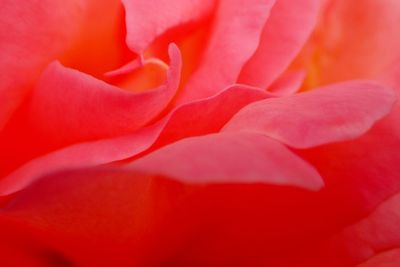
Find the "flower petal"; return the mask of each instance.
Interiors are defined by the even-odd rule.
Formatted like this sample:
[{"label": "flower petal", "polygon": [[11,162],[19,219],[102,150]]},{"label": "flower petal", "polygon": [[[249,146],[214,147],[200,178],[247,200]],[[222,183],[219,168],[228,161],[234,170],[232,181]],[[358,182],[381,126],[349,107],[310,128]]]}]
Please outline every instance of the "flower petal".
[{"label": "flower petal", "polygon": [[278,96],[282,96],[291,95],[297,92],[301,89],[301,86],[304,81],[305,76],[305,72],[301,71],[297,72],[290,72],[286,73],[273,82],[268,89],[268,91]]},{"label": "flower petal", "polygon": [[228,86],[235,83],[245,62],[252,56],[256,49],[264,25],[269,15],[269,13],[276,0],[220,0],[215,16],[214,23],[204,53],[201,58],[200,64],[190,78],[187,84],[182,91],[177,103],[183,103],[197,99],[211,96],[216,94]]},{"label": "flower petal", "polygon": [[[74,0],[70,1],[54,0],[34,0],[30,1],[10,0],[5,0],[1,2],[0,21],[0,49],[2,53],[0,60],[0,103],[0,129],[1,129],[32,88],[37,79],[46,66],[51,62],[58,59],[68,66],[93,74],[100,75],[101,71],[113,69],[124,61],[127,51],[123,41],[124,27],[118,22],[122,19],[121,5],[118,0],[105,0],[100,2],[93,0]],[[105,19],[103,14],[105,10],[109,13]]]},{"label": "flower petal", "polygon": [[247,133],[224,133],[188,138],[167,146],[133,162],[128,168],[142,172],[170,177],[186,183],[266,183],[297,186],[313,190],[319,190],[323,184],[322,180],[318,174],[312,167],[292,153],[287,148],[275,141],[259,134]]},{"label": "flower petal", "polygon": [[131,133],[151,121],[163,111],[175,94],[179,81],[181,63],[179,50],[173,44],[170,48],[171,65],[167,73],[166,83],[160,87],[144,93],[131,93],[105,83],[90,76],[62,66],[56,63],[50,65],[18,114],[14,116],[0,137],[0,157],[2,164],[0,171],[2,175],[31,159],[44,154],[75,143]]},{"label": "flower petal", "polygon": [[368,131],[374,123],[389,113],[396,99],[394,92],[378,84],[370,82],[353,81],[329,86],[320,89],[285,97],[265,100],[249,105],[236,114],[228,124],[224,127],[224,131],[256,131],[296,148],[307,148],[323,144],[352,139],[361,135]]},{"label": "flower petal", "polygon": [[169,50],[171,61],[165,84],[151,91],[141,94],[129,93],[78,72],[63,67],[59,65],[53,65],[45,72],[34,92],[29,106],[31,123],[38,127],[40,131],[50,136],[57,136],[57,132],[68,132],[68,136],[63,134],[61,138],[73,139],[74,142],[102,137],[113,136],[133,131],[146,124],[163,110],[173,97],[179,84],[181,61],[179,50],[175,45],[171,45]]},{"label": "flower petal", "polygon": [[[328,0],[325,11],[321,14],[317,29],[305,52],[306,67],[310,67],[313,71],[309,72],[310,87],[322,85],[352,79],[385,79],[389,84],[396,76],[391,71],[400,61],[400,29],[397,25],[397,21],[400,14],[400,2],[395,0],[385,0],[379,1],[367,0],[360,4],[353,1],[341,0]],[[310,49],[312,52],[311,56],[307,54]]]},{"label": "flower petal", "polygon": [[259,46],[254,54],[244,67],[239,78],[240,83],[248,84],[262,88],[268,87],[289,65],[294,58],[300,51],[316,25],[319,4],[319,0],[303,0],[299,1],[283,0],[278,0],[272,9],[271,14],[263,30]]},{"label": "flower petal", "polygon": [[[254,101],[266,98],[268,95],[263,91],[251,88],[234,86],[230,88],[218,95],[212,98],[202,100],[178,107],[173,111],[164,119],[156,124],[138,131],[132,134],[115,138],[77,144],[54,152],[31,161],[21,167],[6,177],[0,179],[0,195],[7,195],[13,193],[22,189],[40,177],[49,173],[67,169],[94,166],[108,163],[129,158],[149,149],[155,149],[185,137],[208,134],[219,131],[226,122],[239,110],[244,106]],[[9,161],[9,153],[0,160],[6,164],[11,165]]]},{"label": "flower petal", "polygon": [[[152,179],[131,173],[125,173],[117,171],[96,170],[94,171],[81,171],[74,173],[60,173],[52,175],[50,180],[38,187],[34,185],[30,187],[1,210],[0,223],[4,221],[11,221],[11,226],[6,229],[11,240],[18,240],[14,236],[18,237],[21,230],[30,234],[26,237],[31,237],[38,244],[43,244],[43,254],[48,254],[56,252],[75,266],[147,266],[139,264],[140,257],[149,250],[146,244],[146,229],[158,229],[153,225],[157,223],[155,215],[161,216],[166,208],[159,206],[158,210],[152,207],[151,201],[159,198],[154,194],[159,190],[151,185]],[[24,252],[22,248],[15,247],[17,252]],[[180,188],[173,185],[172,188]],[[0,232],[5,230],[0,228]]]},{"label": "flower petal", "polygon": [[215,1],[213,0],[193,0],[189,1],[185,0],[154,0],[150,1],[136,0],[122,0],[126,11],[127,37],[128,46],[135,52],[139,54],[143,53],[155,39],[169,29],[182,24],[193,22],[210,14],[213,8]]},{"label": "flower petal", "polygon": [[[317,194],[300,188],[262,184],[212,185],[189,185],[170,180],[146,176],[131,171],[97,168],[95,169],[53,173],[39,180],[14,196],[12,201],[1,209],[0,224],[3,218],[14,221],[11,228],[7,230],[7,236],[19,235],[22,230],[30,229],[32,236],[78,266],[102,265],[133,266],[241,266],[244,259],[253,266],[258,266],[259,257],[274,250],[282,237],[292,236],[292,232],[302,232],[301,222],[304,215],[296,209],[302,197]],[[300,228],[288,228],[295,222]],[[247,244],[264,244],[264,246],[250,246]],[[5,230],[1,226],[0,233]]]},{"label": "flower petal", "polygon": [[[0,21],[0,48],[2,55],[0,58],[0,104],[0,129],[2,128],[12,113],[21,102],[26,92],[47,62],[48,62],[68,44],[66,44],[76,33],[79,20],[79,1],[46,0],[42,1],[25,1],[5,0],[1,2]],[[63,6],[62,10],[57,7]]]}]

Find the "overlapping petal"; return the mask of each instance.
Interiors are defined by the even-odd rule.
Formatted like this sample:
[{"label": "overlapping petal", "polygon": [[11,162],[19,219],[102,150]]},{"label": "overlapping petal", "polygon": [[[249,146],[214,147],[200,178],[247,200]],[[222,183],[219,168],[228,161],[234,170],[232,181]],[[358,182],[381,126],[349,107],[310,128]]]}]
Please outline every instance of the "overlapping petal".
[{"label": "overlapping petal", "polygon": [[[186,137],[202,135],[219,131],[228,120],[239,110],[246,105],[254,101],[266,98],[269,95],[263,91],[247,87],[233,86],[216,96],[211,98],[205,99],[181,106],[172,111],[166,118],[151,126],[142,129],[129,135],[125,135],[120,137],[89,142],[80,143],[35,159],[27,163],[8,176],[0,179],[0,195],[5,195],[13,193],[22,189],[37,179],[49,173],[66,169],[94,166],[108,163],[129,158],[134,156],[151,148],[152,150]],[[215,116],[216,112],[220,116]]]},{"label": "overlapping petal", "polygon": [[312,167],[277,141],[256,133],[221,133],[199,137],[188,138],[165,147],[131,163],[128,168],[142,172],[170,177],[188,183],[198,183],[202,184],[213,183],[265,183],[298,186],[313,190],[319,190],[323,184],[322,179]]},{"label": "overlapping petal", "polygon": [[300,51],[310,35],[316,24],[320,1],[316,0],[304,0],[300,1],[282,0],[278,0],[272,9],[271,14],[264,27],[258,47],[254,54],[246,64],[241,72],[239,79],[240,83],[248,84],[262,88],[266,88],[288,67],[291,62]]},{"label": "overlapping petal", "polygon": [[[30,159],[74,143],[121,135],[133,132],[151,121],[163,111],[175,94],[178,87],[181,67],[181,58],[177,46],[171,45],[170,50],[171,63],[165,83],[158,88],[142,93],[131,93],[105,83],[81,72],[64,67],[57,63],[50,65],[33,91],[27,102],[3,133],[0,140],[2,168],[10,170]],[[0,169],[1,174],[8,172]]]},{"label": "overlapping petal", "polygon": [[[257,264],[260,256],[284,242],[275,242],[282,238],[292,236],[294,232],[301,232],[303,222],[300,213],[288,213],[280,211],[281,206],[294,207],[299,203],[295,200],[314,192],[286,186],[240,184],[236,185],[187,185],[130,171],[97,168],[93,170],[84,170],[54,173],[29,186],[14,197],[14,199],[2,208],[0,221],[11,220],[11,226],[8,230],[8,236],[17,236],[21,229],[30,233],[27,237],[34,238],[39,243],[50,248],[55,254],[68,259],[75,265],[90,266],[98,264],[125,266],[155,266],[165,264],[180,266],[196,265],[219,266],[228,264],[232,266],[240,265],[238,261],[243,255],[254,256],[252,263]],[[289,229],[290,222],[297,217],[299,229]],[[249,247],[248,242],[266,242],[265,246]],[[277,196],[282,197],[280,201],[275,202]]]},{"label": "overlapping petal", "polygon": [[275,0],[253,0],[249,1],[237,0],[223,0],[219,2],[213,22],[212,29],[198,67],[194,72],[183,89],[177,103],[182,103],[214,95],[230,85],[236,83],[241,70],[245,63],[255,53],[264,26],[269,16],[269,13],[275,3]]},{"label": "overlapping petal", "polygon": [[[120,3],[116,0],[108,0],[100,2],[89,0],[54,1],[50,0],[41,1],[22,1],[6,0],[1,2],[0,37],[0,49],[2,53],[0,60],[1,75],[0,92],[0,128],[2,128],[24,99],[47,64],[56,59],[60,59],[69,66],[78,67],[85,71],[96,74],[107,68],[114,68],[124,60],[126,51],[123,41],[124,27],[117,22],[122,16]],[[106,10],[109,14],[105,20],[103,15]]]},{"label": "overlapping petal", "polygon": [[[0,23],[0,47],[6,56],[0,59],[0,103],[7,103],[0,107],[0,128],[3,126],[48,62],[58,57],[63,65],[51,65],[30,97],[21,107],[0,135],[0,177],[17,168],[11,175],[0,178],[0,262],[7,265],[148,266],[333,266],[398,266],[400,240],[398,226],[399,222],[400,159],[398,151],[400,144],[399,103],[395,104],[395,93],[383,86],[368,82],[347,82],[293,95],[303,81],[303,72],[296,67],[305,67],[307,75],[303,89],[355,78],[376,79],[399,91],[399,36],[395,21],[399,14],[400,6],[396,0],[366,1],[361,4],[345,0],[303,0],[295,2],[287,0],[153,1],[123,0],[126,16],[128,46],[141,56],[135,59],[123,43],[125,32],[122,6],[119,0],[95,1],[33,1],[28,4],[5,0]],[[170,103],[178,87],[179,55],[171,56],[170,78],[163,88],[140,94],[126,92],[96,79],[108,71],[107,82],[117,80],[134,68],[143,67],[143,60],[154,52],[150,46],[159,37],[175,28],[203,21],[199,31],[186,39],[182,30],[177,42],[182,45],[184,63],[190,63],[183,71],[183,81],[177,102]],[[318,2],[323,2],[325,9],[318,29],[298,60],[281,76],[308,37],[315,22]],[[237,85],[221,91],[237,81],[270,89],[275,94]],[[166,106],[186,102],[169,113],[163,112]],[[199,32],[207,37],[192,48]],[[81,169],[108,163],[109,168]],[[128,59],[134,62],[113,72],[108,72],[124,65]],[[16,23],[12,16],[25,18]]]},{"label": "overlapping petal", "polygon": [[381,119],[390,112],[396,99],[395,92],[376,83],[351,81],[346,83],[333,85],[303,93],[284,97],[265,100],[249,105],[236,114],[228,124],[224,127],[224,131],[249,131],[262,133],[295,148],[306,148],[328,143],[342,141],[358,137],[370,129],[375,122]]},{"label": "overlapping petal", "polygon": [[67,135],[58,135],[62,138],[71,139],[78,141],[110,136],[131,132],[143,126],[158,115],[168,104],[173,97],[179,84],[181,67],[181,60],[179,50],[175,45],[171,45],[169,50],[171,61],[165,83],[159,87],[144,93],[130,93],[73,70],[65,68],[57,64],[50,66],[41,79],[33,92],[29,107],[29,119],[39,130],[50,138],[58,134],[53,130],[69,133]]}]

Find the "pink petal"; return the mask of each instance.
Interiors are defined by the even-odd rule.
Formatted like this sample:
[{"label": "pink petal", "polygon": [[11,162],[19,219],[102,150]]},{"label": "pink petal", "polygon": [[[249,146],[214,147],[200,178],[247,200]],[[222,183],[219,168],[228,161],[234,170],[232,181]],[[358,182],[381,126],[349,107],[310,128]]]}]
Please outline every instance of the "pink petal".
[{"label": "pink petal", "polygon": [[169,177],[188,183],[266,183],[297,186],[313,190],[321,189],[323,183],[317,172],[309,165],[303,161],[278,142],[258,134],[246,133],[225,133],[189,138],[160,149],[132,163],[129,168],[137,171]]},{"label": "pink petal", "polygon": [[[0,49],[1,53],[0,62],[0,129],[2,128],[12,113],[21,102],[26,92],[47,62],[49,61],[66,46],[66,42],[76,34],[78,23],[71,23],[79,20],[79,1],[75,2],[58,0],[29,1],[3,0],[1,4],[0,19]],[[57,6],[63,6],[62,10]]]},{"label": "pink petal", "polygon": [[367,132],[375,122],[381,119],[391,111],[396,97],[392,91],[372,82],[353,81],[345,83],[328,86],[324,88],[290,96],[265,100],[249,105],[236,114],[228,124],[224,127],[224,131],[234,132],[239,131],[253,131],[261,133],[280,141],[292,147],[301,148],[306,148],[328,143],[336,142],[355,138]]},{"label": "pink petal", "polygon": [[247,62],[242,71],[239,78],[240,83],[248,84],[262,88],[268,87],[289,65],[302,48],[315,26],[317,18],[319,4],[319,0],[303,0],[299,1],[285,0],[278,0],[271,12],[271,14],[263,30],[259,46],[251,59]]},{"label": "pink petal", "polygon": [[274,0],[253,0],[249,1],[239,0],[220,0],[215,16],[212,28],[204,53],[201,58],[200,64],[197,69],[192,75],[179,98],[178,103],[186,102],[205,97],[212,96],[227,87],[235,83],[245,62],[252,56],[256,49],[264,25],[269,15],[269,12],[275,2]]},{"label": "pink petal", "polygon": [[193,0],[189,1],[185,0],[158,0],[154,1],[130,0],[122,0],[126,11],[127,37],[127,42],[129,47],[138,54],[142,54],[157,37],[163,34],[167,30],[180,25],[196,21],[210,14],[214,5],[215,0]]},{"label": "pink petal", "polygon": [[[105,0],[100,2],[93,0],[76,0],[72,1],[52,0],[34,0],[30,1],[10,0],[4,0],[1,5],[0,18],[0,49],[2,53],[0,60],[0,117],[0,128],[2,128],[14,111],[21,103],[34,84],[45,67],[53,60],[58,59],[68,66],[98,75],[103,69],[114,68],[123,62],[127,52],[123,40],[124,26],[120,21],[122,17],[121,6],[118,0]],[[103,17],[106,10],[107,16]]]},{"label": "pink petal", "polygon": [[179,83],[181,60],[179,50],[175,45],[171,45],[169,51],[171,63],[165,84],[151,91],[137,94],[126,92],[120,89],[106,84],[91,77],[55,64],[49,67],[39,82],[33,94],[29,109],[31,122],[44,134],[51,136],[60,136],[59,132],[68,132],[63,138],[73,139],[74,142],[102,137],[118,135],[136,130],[146,124],[163,110],[174,95]]},{"label": "pink petal", "polygon": [[[219,131],[224,124],[240,109],[247,104],[257,100],[263,99],[268,96],[265,92],[251,88],[245,87],[232,87],[212,98],[202,100],[178,107],[173,111],[165,119],[154,125],[138,131],[132,134],[121,137],[77,144],[33,160],[29,162],[6,177],[0,179],[0,195],[7,195],[20,190],[28,185],[33,181],[46,174],[61,170],[94,166],[103,164],[132,157],[150,148],[154,149],[179,139],[191,136],[202,135]],[[214,115],[219,113],[219,117]]]},{"label": "pink petal", "polygon": [[31,96],[20,111],[10,122],[0,137],[0,158],[3,166],[0,170],[0,175],[3,175],[22,164],[28,160],[74,143],[126,134],[130,133],[150,122],[163,111],[175,94],[179,81],[181,64],[179,51],[175,45],[170,46],[171,65],[167,73],[165,84],[153,90],[142,93],[132,93],[110,85],[78,71],[66,68],[57,63],[50,65],[33,91]]},{"label": "pink petal", "polygon": [[22,189],[43,175],[57,171],[100,165],[128,158],[137,154],[147,149],[154,143],[166,123],[162,122],[152,127],[144,129],[130,135],[114,138],[76,144],[53,152],[27,162],[10,174],[0,180],[0,195],[6,195],[11,194]]}]

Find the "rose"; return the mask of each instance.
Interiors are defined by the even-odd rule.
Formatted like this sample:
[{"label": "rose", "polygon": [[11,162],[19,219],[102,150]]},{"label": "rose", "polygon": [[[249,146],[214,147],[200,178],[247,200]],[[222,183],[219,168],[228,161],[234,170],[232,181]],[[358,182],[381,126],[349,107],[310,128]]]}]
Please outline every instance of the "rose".
[{"label": "rose", "polygon": [[[123,1],[125,16],[118,1],[45,1],[17,4],[4,0],[2,22],[9,30],[1,32],[2,50],[6,56],[1,62],[2,74],[1,96],[2,100],[1,173],[0,187],[4,202],[1,213],[3,263],[11,265],[146,266],[170,265],[261,266],[339,266],[354,265],[370,258],[364,265],[371,266],[390,257],[396,260],[396,249],[372,258],[377,251],[395,248],[397,231],[392,223],[398,220],[396,196],[382,202],[398,189],[398,157],[394,148],[398,145],[397,108],[369,131],[370,127],[389,113],[396,97],[386,86],[395,87],[396,56],[386,54],[387,47],[396,48],[396,29],[391,20],[399,5],[388,0],[377,4],[371,0],[355,7],[348,1],[324,2],[320,9],[321,18],[316,28],[319,1],[222,1]],[[178,44],[169,46],[170,61],[164,85],[154,90],[147,89],[161,83],[166,67],[165,52],[170,41]],[[322,88],[294,95],[302,82],[303,72],[306,76],[302,90],[330,84]],[[352,81],[336,84],[331,83],[348,79],[373,79],[380,82]],[[294,60],[313,28],[314,34],[298,57]],[[385,15],[376,23],[372,10]],[[365,47],[354,41],[368,37]],[[127,48],[125,44],[124,17],[126,21]],[[117,87],[135,91],[125,92]]]}]

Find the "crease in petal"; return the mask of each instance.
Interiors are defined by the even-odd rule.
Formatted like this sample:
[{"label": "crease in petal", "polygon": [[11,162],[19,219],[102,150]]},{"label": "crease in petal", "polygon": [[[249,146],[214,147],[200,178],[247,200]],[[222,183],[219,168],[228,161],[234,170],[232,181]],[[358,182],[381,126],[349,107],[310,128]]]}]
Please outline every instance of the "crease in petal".
[{"label": "crease in petal", "polygon": [[296,71],[294,72],[290,72],[286,73],[273,82],[267,91],[272,93],[278,96],[283,96],[290,95],[296,93],[300,90],[303,83],[306,75],[305,72],[301,71]]}]

